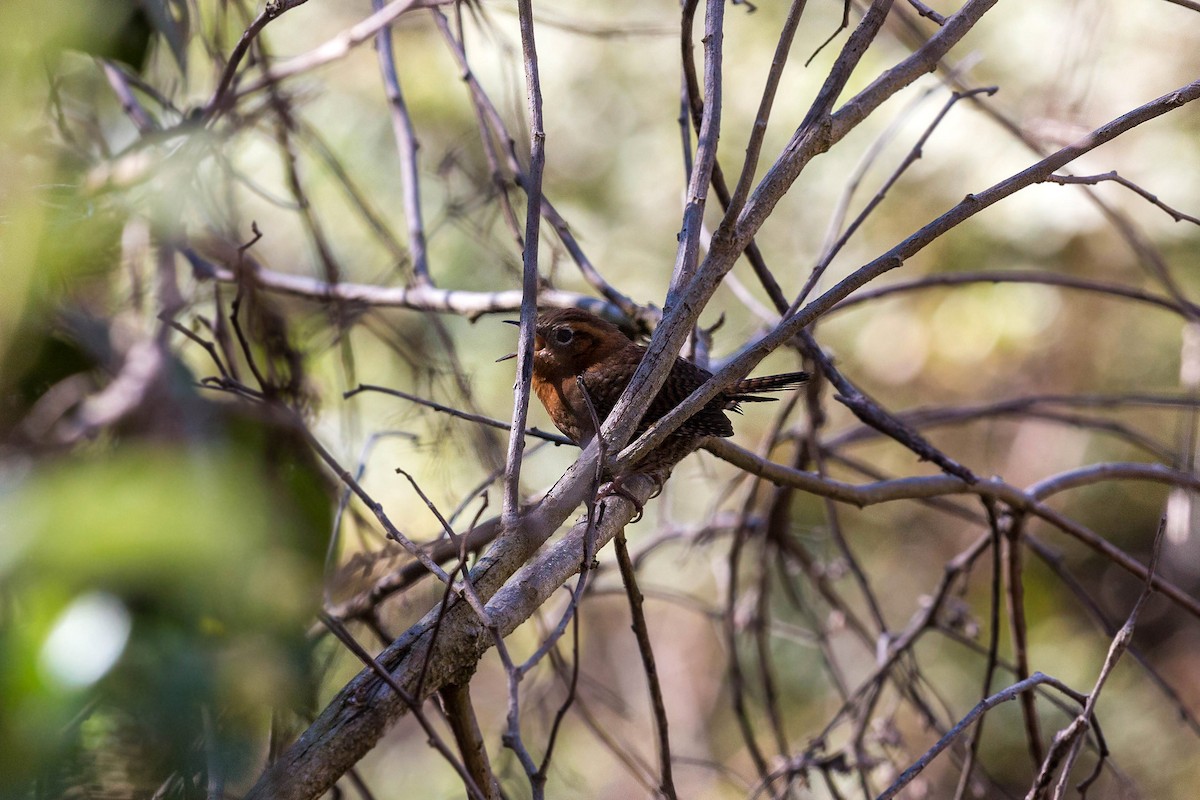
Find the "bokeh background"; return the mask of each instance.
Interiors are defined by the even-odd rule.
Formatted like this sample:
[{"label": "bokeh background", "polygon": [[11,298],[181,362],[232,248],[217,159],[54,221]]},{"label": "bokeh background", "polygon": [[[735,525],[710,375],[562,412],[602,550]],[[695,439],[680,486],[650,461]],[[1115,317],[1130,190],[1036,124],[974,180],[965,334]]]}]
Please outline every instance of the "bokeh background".
[{"label": "bokeh background", "polygon": [[[187,126],[212,95],[225,60],[259,8],[220,0],[5,2],[0,18],[0,478],[0,792],[11,797],[201,797],[219,773],[224,796],[238,796],[361,664],[313,626],[316,614],[404,562],[313,455],[307,441],[266,411],[196,381],[216,373],[208,353],[162,319],[214,340],[237,287],[206,279],[184,252],[229,267],[256,225],[262,236],[248,252],[266,270],[380,286],[402,286],[412,278],[399,158],[376,52],[370,44],[237,103],[212,124]],[[890,411],[969,409],[1015,398],[1044,398],[1007,411],[960,416],[921,429],[938,448],[976,471],[1022,487],[1088,464],[1135,461],[1192,469],[1200,334],[1179,307],[1031,282],[982,282],[905,291],[833,311],[812,330],[842,372]],[[776,769],[825,736],[825,752],[839,752],[856,733],[853,718],[824,730],[843,702],[837,683],[853,688],[876,669],[876,650],[847,629],[844,610],[869,617],[821,498],[797,493],[786,508],[792,555],[745,535],[744,509],[769,491],[706,453],[688,459],[628,535],[638,563],[671,729],[680,797],[753,797],[758,778],[733,704],[730,657],[745,661],[747,722]],[[412,539],[435,540],[440,524],[395,469],[407,470],[440,509],[479,508],[475,491],[502,462],[506,435],[381,394],[341,395],[361,382],[385,386],[505,421],[511,417],[513,331],[492,314],[477,318],[265,294],[253,298],[252,349],[280,375],[284,398]],[[956,204],[1120,114],[1196,79],[1200,64],[1200,13],[1183,3],[1060,0],[997,5],[947,60],[964,87],[998,86],[995,96],[957,103],[821,280],[823,290]],[[661,306],[671,273],[686,181],[680,131],[679,8],[674,2],[535,3],[546,129],[545,191],[604,278],[643,307]],[[1176,220],[1126,187],[1033,185],[937,240],[878,285],[960,273],[1039,271],[1170,297],[1144,252],[1155,254],[1184,301],[1200,291],[1200,224]],[[429,12],[417,11],[394,24],[395,63],[416,133],[431,275],[438,286],[483,293],[520,287],[520,248],[509,231],[466,86]],[[1190,798],[1200,778],[1198,620],[1159,596],[1143,610],[1131,655],[1117,666],[1097,708],[1111,756],[1090,797]],[[550,768],[549,797],[651,797],[655,745],[644,680],[612,554],[601,553],[598,579],[580,609],[582,678]],[[918,80],[805,170],[756,240],[790,298],[839,233],[898,166],[950,97],[945,71]],[[1140,582],[1054,529],[1031,522],[1052,562],[1026,554],[1024,580],[1030,666],[1087,692],[1112,641],[1095,616],[1120,624],[1140,593]],[[949,561],[983,533],[978,502],[954,501],[969,516],[907,501],[836,512],[893,636],[927,603]],[[1062,493],[1050,504],[1144,562],[1169,504],[1160,573],[1196,596],[1200,566],[1191,494],[1152,483],[1105,482]],[[941,627],[921,640],[905,665],[951,725],[981,697],[991,600],[987,556],[956,587]],[[1081,176],[1115,170],[1176,210],[1200,217],[1200,114],[1187,105],[1088,154],[1070,169]],[[766,0],[727,7],[721,161],[736,176],[786,7]],[[515,3],[490,2],[460,12],[471,67],[527,158],[525,92]],[[359,765],[358,778],[378,797],[459,797],[462,784],[407,718]],[[799,124],[846,36],[806,60],[840,24],[842,4],[816,1],[806,9],[764,143],[769,160]],[[854,754],[877,792],[937,738],[892,687],[879,693]],[[832,477],[865,483],[856,463],[887,476],[936,475],[936,468],[861,425],[826,392],[820,402]],[[1023,796],[1033,773],[1019,707],[1007,703],[989,715],[969,796]],[[311,1],[270,22],[245,69],[307,53],[370,14],[369,4]],[[702,316],[719,363],[775,321],[750,267],[739,263]],[[506,710],[504,671],[491,652],[471,683],[481,727],[508,796],[528,796],[522,769],[499,743]],[[565,648],[523,683],[523,733],[539,753],[564,695]],[[937,28],[904,6],[868,51],[842,99],[865,86]],[[540,269],[546,286],[593,295],[558,238],[544,225]],[[428,581],[382,605],[380,630],[394,636],[438,601],[440,589]],[[543,446],[528,456],[521,483],[528,495],[551,485],[575,458],[574,448]],[[859,775],[833,766],[791,796],[861,796]],[[943,755],[907,796],[953,797],[959,757]],[[513,652],[530,654],[561,613],[565,593],[511,638]],[[754,407],[735,420],[738,442],[752,448],[772,432],[778,409]],[[758,663],[768,663],[787,742],[773,738]],[[124,81],[155,124],[140,131],[113,88]],[[1039,702],[1045,739],[1070,719],[1044,698]],[[128,375],[134,352],[158,365],[141,385]],[[759,373],[797,369],[797,355],[779,351]],[[812,426],[801,408],[783,424],[800,441]],[[1000,656],[1012,657],[1009,623],[1001,611]],[[503,188],[523,219],[524,199],[510,184]],[[814,575],[842,598],[831,604]],[[553,427],[536,405],[532,424]]]}]

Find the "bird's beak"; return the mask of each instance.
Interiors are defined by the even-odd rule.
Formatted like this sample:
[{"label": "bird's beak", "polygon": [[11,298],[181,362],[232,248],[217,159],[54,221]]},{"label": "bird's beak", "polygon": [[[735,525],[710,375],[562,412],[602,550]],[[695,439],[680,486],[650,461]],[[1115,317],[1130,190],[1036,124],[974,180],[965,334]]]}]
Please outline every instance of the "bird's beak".
[{"label": "bird's beak", "polygon": [[[498,363],[515,358],[518,353],[514,352],[496,359],[496,363]],[[506,324],[514,325],[519,327],[521,321],[517,320],[501,320]]]},{"label": "bird's beak", "polygon": [[[540,350],[545,346],[545,342],[542,337],[543,329],[538,326],[535,330],[535,338],[534,347],[535,351]],[[496,363],[512,359],[518,355],[514,352],[496,359]],[[521,323],[517,320],[502,320],[502,322],[519,327]]]}]

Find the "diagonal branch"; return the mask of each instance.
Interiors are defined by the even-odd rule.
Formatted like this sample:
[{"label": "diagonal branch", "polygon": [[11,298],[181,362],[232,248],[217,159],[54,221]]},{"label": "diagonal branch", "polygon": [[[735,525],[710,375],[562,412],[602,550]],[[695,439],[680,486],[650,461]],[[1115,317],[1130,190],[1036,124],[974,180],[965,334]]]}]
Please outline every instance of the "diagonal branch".
[{"label": "diagonal branch", "polygon": [[[663,440],[724,388],[743,378],[765,356],[786,343],[856,290],[883,274],[900,266],[930,243],[990,206],[1035,183],[1043,181],[1061,167],[1136,127],[1197,99],[1200,95],[1200,79],[1110,121],[1076,142],[979,193],[967,195],[960,203],[910,236],[890,250],[857,270],[791,316],[784,319],[774,330],[746,349],[620,453],[617,466],[634,463]],[[694,282],[697,293],[706,298],[711,293],[703,282],[711,278],[703,269]]]},{"label": "diagonal branch", "polygon": [[[483,600],[494,630],[483,627],[476,612],[463,602],[454,599],[444,611],[434,609],[375,658],[407,692],[413,692],[425,664],[429,664],[420,688],[425,696],[451,683],[462,683],[474,669],[481,655],[496,643],[493,634],[504,637],[514,630],[580,568],[590,524],[586,520],[578,523],[550,549],[521,567],[591,490],[597,455],[593,444],[537,508],[524,515],[516,535],[502,537],[470,573],[470,582]],[[407,712],[408,706],[373,671],[364,671],[342,688],[300,738],[262,775],[245,800],[310,800],[321,795],[374,746],[390,725]],[[622,529],[634,513],[633,504],[622,496],[606,498],[592,533],[597,551]],[[623,484],[644,504],[654,486],[652,481],[639,475]],[[440,618],[440,636],[433,634]]]}]

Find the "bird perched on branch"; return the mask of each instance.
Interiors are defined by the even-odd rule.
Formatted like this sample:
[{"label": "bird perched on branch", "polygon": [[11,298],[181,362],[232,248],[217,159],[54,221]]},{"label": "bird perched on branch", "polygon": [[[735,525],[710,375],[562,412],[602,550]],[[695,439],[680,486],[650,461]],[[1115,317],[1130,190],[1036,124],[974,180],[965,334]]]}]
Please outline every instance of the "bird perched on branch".
[{"label": "bird perched on branch", "polygon": [[[582,448],[596,433],[578,378],[582,379],[600,422],[604,421],[633,377],[647,349],[634,343],[615,325],[586,311],[569,308],[541,311],[536,322],[532,387],[558,429]],[[759,397],[757,393],[785,391],[800,387],[809,377],[803,371],[762,377],[745,379],[721,391],[633,467],[632,472],[648,474],[661,483],[679,461],[698,447],[707,436],[730,437],[734,431],[725,411],[739,411],[739,403],[772,401],[777,398]],[[635,438],[672,410],[712,376],[710,372],[678,356],[661,388],[637,426]]]}]

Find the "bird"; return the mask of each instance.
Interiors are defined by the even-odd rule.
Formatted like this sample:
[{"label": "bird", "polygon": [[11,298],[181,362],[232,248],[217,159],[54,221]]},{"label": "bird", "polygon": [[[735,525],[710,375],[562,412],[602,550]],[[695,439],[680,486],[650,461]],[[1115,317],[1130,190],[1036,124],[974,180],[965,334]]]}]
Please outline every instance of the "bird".
[{"label": "bird", "polygon": [[[647,349],[635,343],[616,325],[583,309],[571,308],[541,310],[536,321],[531,386],[557,428],[574,443],[583,448],[595,435],[595,427],[582,391],[585,387],[599,420],[603,423],[633,377]],[[730,437],[734,431],[726,411],[740,412],[740,403],[773,401],[778,398],[760,397],[757,393],[788,391],[801,387],[809,377],[805,372],[794,372],[742,380],[720,392],[631,468],[631,473],[649,474],[661,487],[675,465],[695,449],[709,436]],[[635,438],[681,403],[713,375],[709,371],[681,357],[677,357],[667,377],[635,429]]]}]

